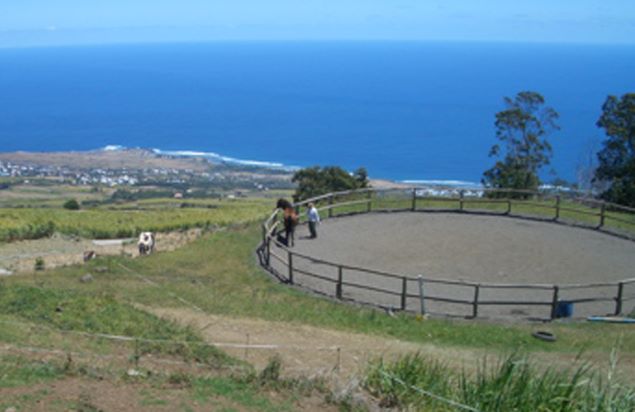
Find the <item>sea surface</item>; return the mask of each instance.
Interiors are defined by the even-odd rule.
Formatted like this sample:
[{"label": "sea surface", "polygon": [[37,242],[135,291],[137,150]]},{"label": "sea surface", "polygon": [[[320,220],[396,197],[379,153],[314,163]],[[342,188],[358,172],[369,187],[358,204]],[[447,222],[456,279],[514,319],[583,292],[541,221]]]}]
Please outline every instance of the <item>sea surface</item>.
[{"label": "sea surface", "polygon": [[401,180],[442,180],[477,181],[494,160],[487,157],[490,146],[495,143],[494,114],[504,108],[503,98],[524,90],[539,91],[560,114],[561,130],[550,136],[554,149],[553,165],[542,173],[547,182],[557,176],[574,182],[577,168],[589,154],[599,149],[603,134],[595,125],[607,95],[635,92],[635,46],[537,45],[533,44],[352,42],[348,43],[230,43],[218,43],[7,49],[0,50],[0,151],[55,151],[96,149],[110,145],[151,148],[167,151],[210,152],[230,160],[255,161],[287,166],[340,165],[350,170],[364,165],[372,176]]}]

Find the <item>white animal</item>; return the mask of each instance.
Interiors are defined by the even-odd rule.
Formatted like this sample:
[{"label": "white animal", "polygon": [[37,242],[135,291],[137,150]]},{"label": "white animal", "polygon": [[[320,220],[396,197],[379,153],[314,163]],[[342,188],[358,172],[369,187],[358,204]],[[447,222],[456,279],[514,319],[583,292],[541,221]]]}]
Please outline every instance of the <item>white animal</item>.
[{"label": "white animal", "polygon": [[139,237],[138,244],[139,254],[144,255],[152,253],[155,245],[155,236],[153,232],[142,232]]}]

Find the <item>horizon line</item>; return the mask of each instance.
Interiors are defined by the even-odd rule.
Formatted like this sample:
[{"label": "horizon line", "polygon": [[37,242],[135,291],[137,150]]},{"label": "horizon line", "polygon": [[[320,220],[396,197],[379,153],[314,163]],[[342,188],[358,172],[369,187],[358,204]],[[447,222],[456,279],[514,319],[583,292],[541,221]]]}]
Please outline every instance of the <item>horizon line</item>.
[{"label": "horizon line", "polygon": [[60,43],[42,44],[9,45],[1,43],[2,32],[0,32],[0,50],[59,48],[74,48],[91,47],[124,46],[165,45],[195,45],[229,43],[260,44],[287,43],[291,44],[304,43],[327,43],[334,44],[339,43],[343,44],[350,43],[377,43],[430,44],[470,44],[493,45],[558,46],[582,46],[593,47],[597,46],[612,47],[635,47],[635,42],[579,41],[537,41],[529,40],[481,39],[407,39],[385,38],[306,38],[300,39],[278,38],[263,39],[255,38],[224,38],[196,40],[192,39],[182,40],[177,39],[171,40],[166,39],[154,40],[133,40],[98,41],[82,43]]}]

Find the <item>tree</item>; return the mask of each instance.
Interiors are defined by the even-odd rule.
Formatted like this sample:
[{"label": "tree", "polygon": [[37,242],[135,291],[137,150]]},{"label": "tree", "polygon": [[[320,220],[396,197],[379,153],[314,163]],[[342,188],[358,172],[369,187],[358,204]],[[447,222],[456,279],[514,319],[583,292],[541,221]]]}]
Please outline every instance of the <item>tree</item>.
[{"label": "tree", "polygon": [[300,201],[323,194],[335,191],[340,191],[351,190],[368,187],[368,180],[366,168],[359,168],[352,174],[341,168],[336,166],[330,166],[322,168],[318,166],[307,168],[299,170],[293,175],[292,182],[299,184],[293,197],[295,201]]},{"label": "tree", "polygon": [[552,153],[552,148],[546,137],[550,132],[560,129],[556,122],[559,116],[557,112],[551,107],[545,107],[545,99],[539,93],[528,91],[518,93],[513,99],[505,96],[504,101],[507,108],[496,114],[496,136],[500,143],[493,146],[488,156],[501,158],[494,166],[484,172],[482,182],[486,187],[495,188],[529,189],[534,191],[540,185],[539,172],[542,167],[549,164]]},{"label": "tree", "polygon": [[602,197],[609,201],[635,207],[635,93],[628,93],[619,98],[615,96],[608,96],[602,107],[602,113],[596,125],[604,129],[608,138],[603,143],[603,148],[598,153],[598,166],[595,173],[595,180],[605,182],[609,188],[602,193]]},{"label": "tree", "polygon": [[362,167],[359,167],[353,174],[354,177],[357,182],[359,187],[363,188],[368,186],[368,174],[366,168]]}]

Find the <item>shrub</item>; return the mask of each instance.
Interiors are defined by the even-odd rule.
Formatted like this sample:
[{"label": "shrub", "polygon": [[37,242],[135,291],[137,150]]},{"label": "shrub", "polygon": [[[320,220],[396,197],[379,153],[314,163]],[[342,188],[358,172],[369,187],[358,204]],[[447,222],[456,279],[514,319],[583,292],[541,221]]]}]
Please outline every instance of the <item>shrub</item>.
[{"label": "shrub", "polygon": [[275,383],[279,381],[282,367],[282,362],[279,356],[277,354],[269,360],[265,368],[261,372],[259,376],[259,380],[260,384],[265,385],[271,383]]},{"label": "shrub", "polygon": [[35,260],[34,269],[37,271],[41,271],[45,269],[45,262],[43,258],[41,257],[37,257]]},{"label": "shrub", "polygon": [[78,210],[80,209],[80,205],[77,200],[73,199],[70,199],[63,204],[63,207],[68,210]]}]

